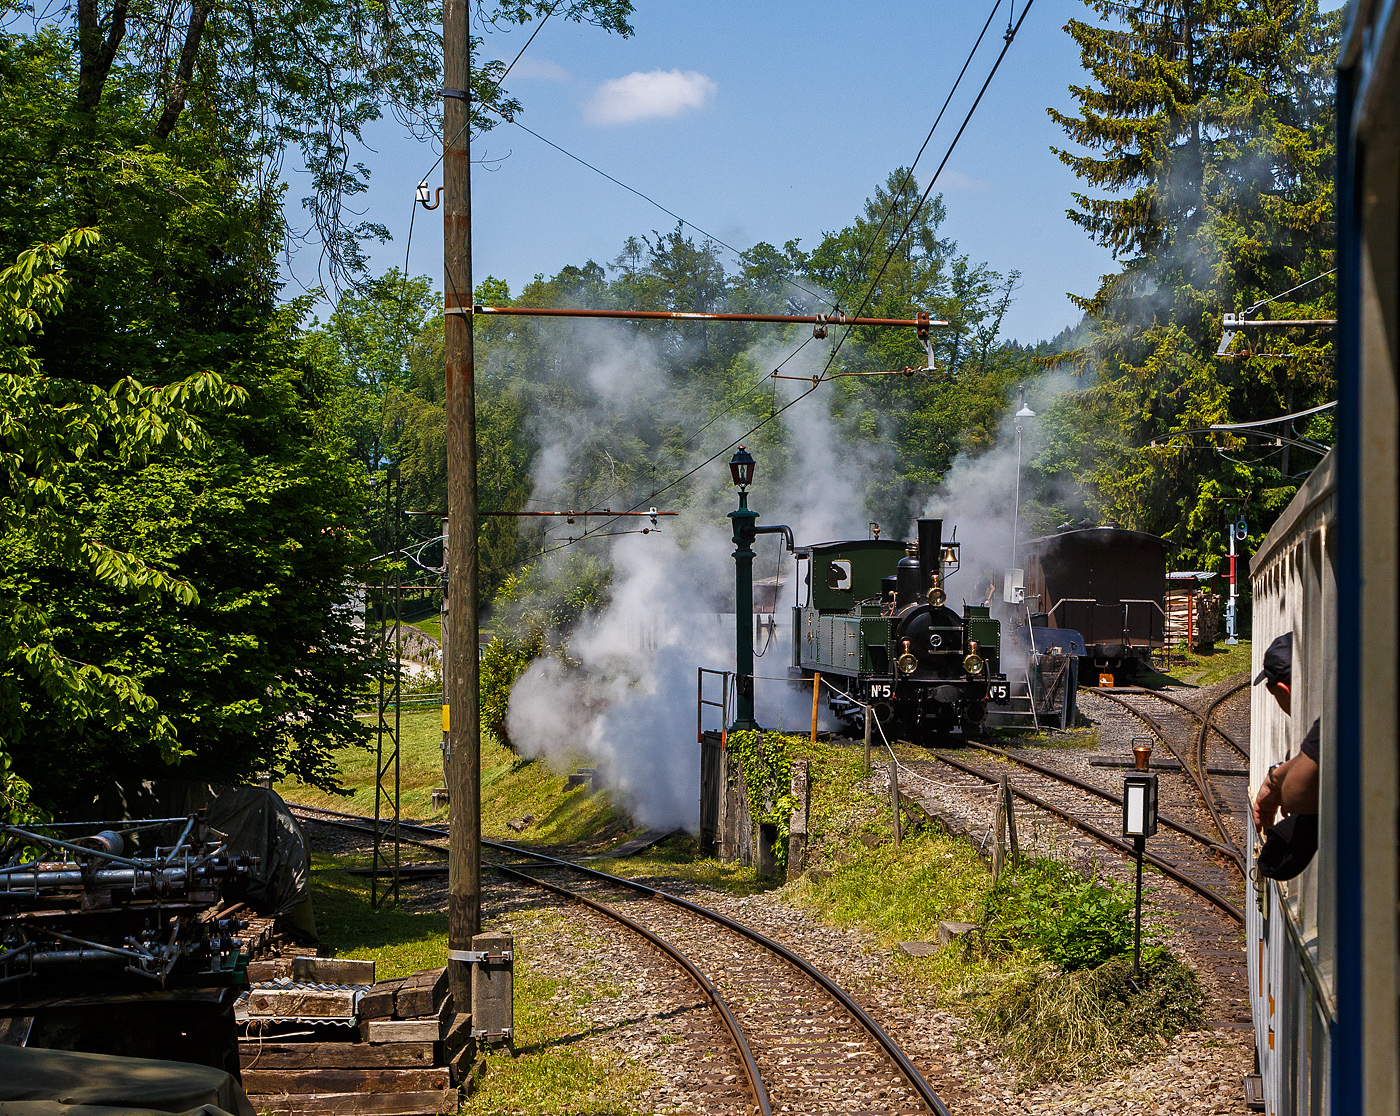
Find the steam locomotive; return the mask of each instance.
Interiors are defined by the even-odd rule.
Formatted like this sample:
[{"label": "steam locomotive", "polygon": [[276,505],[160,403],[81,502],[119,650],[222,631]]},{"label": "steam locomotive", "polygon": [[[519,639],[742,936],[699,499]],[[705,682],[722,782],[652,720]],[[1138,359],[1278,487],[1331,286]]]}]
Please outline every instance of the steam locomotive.
[{"label": "steam locomotive", "polygon": [[919,519],[916,543],[876,539],[829,542],[795,549],[796,556],[809,562],[806,605],[794,607],[792,666],[805,677],[817,671],[833,683],[828,702],[833,713],[854,730],[862,730],[867,707],[871,709],[888,738],[899,735],[916,743],[949,742],[959,730],[964,737],[976,736],[991,704],[1010,705],[1010,687],[1001,669],[1001,625],[986,605],[965,605],[961,614],[948,606],[945,582],[960,566],[960,543],[942,538],[942,519]]}]

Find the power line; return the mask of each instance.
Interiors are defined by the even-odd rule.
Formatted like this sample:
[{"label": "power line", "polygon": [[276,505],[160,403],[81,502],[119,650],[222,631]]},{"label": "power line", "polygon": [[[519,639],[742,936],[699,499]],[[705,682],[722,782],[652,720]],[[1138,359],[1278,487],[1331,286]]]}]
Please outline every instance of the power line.
[{"label": "power line", "polygon": [[[879,241],[879,237],[913,176],[919,162],[932,139],[949,105],[979,48],[1000,6],[1001,0],[995,0],[983,27],[980,31],[921,146],[910,165],[903,181],[892,198],[878,226],[865,246],[854,270],[841,292],[831,303],[833,310],[837,308],[854,281],[859,275],[870,252]],[[517,126],[574,160],[647,201],[679,221],[690,224],[704,235],[709,237],[738,255],[742,255],[733,248],[656,202],[646,195],[623,183],[515,121],[511,121]],[[697,437],[721,419],[732,413],[756,393],[769,377],[765,377],[755,381],[747,391],[691,435],[681,446],[688,446]],[[804,347],[812,338],[808,338],[773,370],[775,374]],[[834,351],[820,377],[825,380],[835,355]],[[781,411],[773,411],[768,418],[774,418]],[[868,298],[862,302],[862,307],[868,302]],[[1014,38],[1014,30],[1009,34]],[[841,349],[838,343],[836,351]],[[801,286],[790,280],[796,286]]]},{"label": "power line", "polygon": [[981,31],[978,36],[918,152],[910,165],[903,181],[892,198],[876,230],[863,250],[856,266],[837,300],[837,305],[860,275],[866,260],[873,249],[914,175],[916,168],[945,113],[1000,6],[1001,0],[996,0]]},{"label": "power line", "polygon": [[[708,239],[731,252],[742,261],[746,254],[640,191],[569,151],[515,120],[508,122],[526,132],[555,150],[647,202],[661,211],[674,218],[684,226],[689,226]],[[780,275],[781,279],[821,302],[827,302],[826,298],[785,275]]]}]

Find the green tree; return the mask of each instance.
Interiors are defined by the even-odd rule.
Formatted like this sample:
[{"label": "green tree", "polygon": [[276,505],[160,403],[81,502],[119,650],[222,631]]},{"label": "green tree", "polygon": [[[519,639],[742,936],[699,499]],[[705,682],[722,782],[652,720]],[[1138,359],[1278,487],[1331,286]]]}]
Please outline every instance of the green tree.
[{"label": "green tree", "polygon": [[24,342],[31,391],[45,384],[54,406],[128,408],[135,412],[190,411],[223,382],[239,394],[209,408],[140,455],[99,429],[69,472],[54,523],[143,573],[144,589],[120,565],[86,574],[18,541],[8,553],[6,596],[43,613],[56,670],[66,661],[114,680],[104,715],[74,715],[73,698],[34,675],[13,677],[25,732],[11,744],[15,769],[47,808],[76,808],[111,779],[161,777],[177,759],[181,775],[238,781],[267,770],[295,772],[326,787],[334,783],[333,750],[363,738],[352,708],[369,666],[343,607],[356,564],[364,560],[362,475],[329,431],[321,410],[333,387],[303,355],[300,326],[308,301],[276,305],[275,253],[279,234],[242,178],[243,168],[196,131],[177,131],[153,151],[141,82],[122,68],[109,77],[108,95],[89,113],[74,102],[79,75],[62,35],[48,33],[0,39],[0,247],[12,258],[33,242],[58,243],[65,230],[91,220],[102,236],[65,260],[63,298],[39,310],[45,329]]},{"label": "green tree", "polygon": [[[1086,389],[1063,403],[1054,419],[1078,449],[1040,464],[1071,473],[1090,484],[1101,512],[1127,526],[1164,534],[1180,546],[1183,562],[1206,563],[1220,556],[1225,510],[1249,506],[1264,525],[1296,491],[1298,458],[1248,449],[1242,437],[1209,444],[1201,431],[1212,424],[1268,417],[1322,403],[1334,395],[1329,337],[1297,332],[1267,344],[1268,353],[1242,351],[1221,362],[1215,356],[1223,312],[1240,310],[1321,275],[1332,267],[1332,63],[1341,14],[1320,15],[1315,0],[1290,0],[1261,7],[1228,4],[1220,0],[1160,0],[1128,7],[1110,0],[1085,0],[1099,21],[1071,20],[1066,29],[1079,45],[1092,84],[1071,88],[1081,107],[1077,116],[1050,111],[1080,150],[1059,150],[1060,157],[1097,194],[1077,193],[1069,216],[1124,263],[1093,295],[1077,299],[1093,325],[1093,336],[1074,354]],[[1270,307],[1276,316],[1332,316],[1329,284],[1313,283]]]},{"label": "green tree", "polygon": [[49,716],[62,719],[70,731],[98,724],[107,732],[141,735],[168,761],[183,756],[174,724],[149,691],[141,672],[111,659],[79,657],[70,638],[72,619],[43,589],[48,582],[80,583],[89,594],[149,607],[160,598],[188,607],[199,601],[193,585],[113,544],[100,525],[78,514],[87,503],[87,480],[103,459],[136,468],[165,448],[187,451],[208,446],[191,407],[228,405],[242,397],[210,373],[156,389],[127,378],[105,389],[50,377],[36,358],[33,341],[61,307],[71,281],[61,268],[69,253],[98,243],[93,230],[78,230],[20,253],[15,263],[0,272],[0,480],[0,543],[7,558],[0,580],[0,744],[9,810],[20,808],[28,797],[20,784],[32,780],[11,769],[10,757],[51,748]]},{"label": "green tree", "polygon": [[[410,0],[390,6],[363,0],[332,4],[316,0],[289,0],[269,8],[247,0],[192,0],[187,8],[149,0],[79,0],[75,8],[51,9],[38,22],[61,38],[76,73],[71,105],[97,129],[97,111],[108,95],[133,98],[143,119],[142,139],[159,152],[181,130],[204,134],[244,162],[244,183],[259,194],[267,220],[277,222],[281,172],[289,154],[305,167],[312,191],[301,202],[311,218],[333,283],[355,279],[365,263],[360,241],[389,236],[380,224],[355,220],[349,202],[368,188],[369,170],[355,158],[364,127],[388,113],[421,138],[440,135],[441,2]],[[630,0],[478,0],[471,5],[474,32],[520,26],[553,14],[629,36]],[[499,86],[506,64],[479,61],[473,70],[473,128],[489,129],[497,118],[511,119],[521,106]],[[0,12],[7,16],[35,11],[22,0],[3,0]],[[289,245],[299,237],[285,226],[279,230]],[[483,39],[473,33],[470,50],[477,55]]]}]

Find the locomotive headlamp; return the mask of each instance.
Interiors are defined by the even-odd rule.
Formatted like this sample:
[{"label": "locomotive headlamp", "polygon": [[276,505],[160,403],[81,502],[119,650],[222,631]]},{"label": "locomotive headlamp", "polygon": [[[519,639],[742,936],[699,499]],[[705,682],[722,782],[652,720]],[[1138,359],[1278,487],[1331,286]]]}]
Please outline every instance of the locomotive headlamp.
[{"label": "locomotive headlamp", "polygon": [[748,452],[745,447],[741,445],[730,460],[729,465],[734,485],[740,488],[747,488],[752,482],[756,464],[755,460]]},{"label": "locomotive headlamp", "polygon": [[906,675],[910,675],[917,669],[918,663],[916,657],[909,651],[910,640],[903,640],[903,652],[896,660],[896,665],[900,672]]},{"label": "locomotive headlamp", "polygon": [[1158,783],[1156,774],[1131,773],[1125,777],[1123,800],[1123,835],[1128,837],[1143,838],[1155,835],[1157,829],[1158,801]]},{"label": "locomotive headlamp", "polygon": [[941,585],[941,576],[935,573],[931,579],[931,587],[928,594],[928,601],[930,605],[936,608],[944,605],[946,601],[946,594]]},{"label": "locomotive headlamp", "polygon": [[970,675],[980,675],[985,667],[985,660],[978,654],[979,642],[974,640],[969,642],[969,652],[963,660],[963,670]]}]

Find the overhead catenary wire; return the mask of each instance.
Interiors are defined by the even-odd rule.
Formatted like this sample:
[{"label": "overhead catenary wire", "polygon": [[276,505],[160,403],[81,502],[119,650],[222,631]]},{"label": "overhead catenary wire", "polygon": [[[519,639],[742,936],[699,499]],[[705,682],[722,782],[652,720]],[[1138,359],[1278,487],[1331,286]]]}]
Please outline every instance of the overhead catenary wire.
[{"label": "overhead catenary wire", "polygon": [[1265,305],[1278,300],[1300,289],[1335,273],[1336,267],[1328,271],[1315,276],[1289,289],[1258,301],[1252,304],[1243,312],[1246,316]]}]

